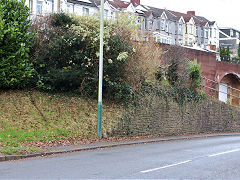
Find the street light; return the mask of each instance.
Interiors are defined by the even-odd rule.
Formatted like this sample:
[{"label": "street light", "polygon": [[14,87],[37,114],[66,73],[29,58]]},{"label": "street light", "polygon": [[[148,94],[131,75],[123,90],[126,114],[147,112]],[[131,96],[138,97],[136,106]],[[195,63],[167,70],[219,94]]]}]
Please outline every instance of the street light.
[{"label": "street light", "polygon": [[104,33],[104,0],[101,0],[100,13],[100,49],[99,66],[99,82],[98,99],[98,112],[97,129],[97,134],[98,138],[102,139],[102,91],[103,73],[103,47],[104,43],[103,39]]}]

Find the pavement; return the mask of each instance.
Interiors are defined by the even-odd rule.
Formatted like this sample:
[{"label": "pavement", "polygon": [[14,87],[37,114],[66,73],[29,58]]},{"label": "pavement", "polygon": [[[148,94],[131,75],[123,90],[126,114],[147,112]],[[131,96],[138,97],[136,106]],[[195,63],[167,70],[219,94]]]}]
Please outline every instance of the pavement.
[{"label": "pavement", "polygon": [[23,155],[7,155],[5,156],[0,154],[0,162],[5,161],[18,160],[28,158],[46,156],[58,154],[68,153],[73,152],[86,151],[100,149],[118,147],[123,146],[127,146],[141,144],[147,144],[161,142],[168,141],[185,140],[190,139],[207,138],[225,136],[240,136],[240,133],[220,133],[218,134],[205,134],[195,135],[181,136],[161,137],[143,139],[139,139],[130,141],[108,142],[99,142],[91,144],[85,145],[84,145],[62,146],[50,148],[47,152],[31,154]]}]

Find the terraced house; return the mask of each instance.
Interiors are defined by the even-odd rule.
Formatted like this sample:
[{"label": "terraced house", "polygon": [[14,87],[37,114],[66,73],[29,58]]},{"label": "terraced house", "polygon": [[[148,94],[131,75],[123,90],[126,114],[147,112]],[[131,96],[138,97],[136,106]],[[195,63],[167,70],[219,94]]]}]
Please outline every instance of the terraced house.
[{"label": "terraced house", "polygon": [[234,57],[238,57],[238,51],[240,40],[240,31],[233,28],[226,27],[222,27],[221,29],[220,27],[220,46],[225,48],[229,47],[232,52],[232,56]]},{"label": "terraced house", "polygon": [[[45,15],[58,12],[74,13],[78,15],[95,15],[99,12],[100,0],[28,0],[24,3],[29,7],[31,15],[35,16],[38,15],[38,16]],[[105,17],[114,19],[116,16],[116,11],[117,11],[113,6],[112,7],[108,1],[105,1],[104,6],[104,13]]]},{"label": "terraced house", "polygon": [[[196,48],[207,49],[216,51],[219,47],[219,29],[215,21],[211,21],[201,16],[196,16],[194,11],[188,11],[187,14],[160,8],[141,5],[140,0],[130,0],[126,1],[118,0],[104,0],[104,17],[109,18],[115,19],[117,12],[128,12],[137,15],[139,24],[139,29],[144,33],[152,35],[157,40],[155,41],[168,44],[177,45],[188,46]],[[26,3],[30,8],[31,14],[36,15],[43,15],[56,12],[63,12],[74,13],[78,15],[95,15],[99,12],[99,8],[101,0],[27,0]]]}]

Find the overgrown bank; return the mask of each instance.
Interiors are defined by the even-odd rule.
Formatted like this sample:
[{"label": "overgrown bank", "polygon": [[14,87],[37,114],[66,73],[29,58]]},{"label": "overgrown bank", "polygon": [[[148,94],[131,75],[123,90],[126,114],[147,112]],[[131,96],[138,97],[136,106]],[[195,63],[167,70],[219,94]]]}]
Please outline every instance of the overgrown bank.
[{"label": "overgrown bank", "polygon": [[[96,139],[97,111],[97,101],[88,99],[72,94],[51,94],[34,91],[2,91],[0,95],[0,152],[7,154],[23,154],[42,151],[42,147],[62,145],[69,145],[77,141],[82,142],[87,141],[87,139]],[[103,106],[103,133],[105,134],[117,125],[117,120],[121,115],[123,110],[122,106],[120,106],[105,102]]]}]

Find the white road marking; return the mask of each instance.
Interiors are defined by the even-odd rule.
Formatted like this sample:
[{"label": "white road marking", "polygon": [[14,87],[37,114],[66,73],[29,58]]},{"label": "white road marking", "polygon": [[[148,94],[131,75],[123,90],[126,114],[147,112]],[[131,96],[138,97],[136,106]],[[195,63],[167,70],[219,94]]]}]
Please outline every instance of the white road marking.
[{"label": "white road marking", "polygon": [[[156,171],[158,170],[167,168],[180,165],[183,164],[185,164],[190,162],[193,160],[188,160],[181,162],[177,163],[164,166],[160,167],[147,170],[141,171],[139,172],[143,173],[146,173]],[[218,153],[207,155],[207,157],[213,157],[225,154],[236,152],[240,151],[240,147],[239,149],[236,149],[228,151]]]},{"label": "white road marking", "polygon": [[214,154],[208,155],[208,157],[213,157],[225,154],[236,152],[240,151],[240,149],[234,149],[236,150],[227,151]]},{"label": "white road marking", "polygon": [[174,164],[164,166],[152,169],[141,171],[141,173],[146,173],[159,170],[162,169],[163,169],[175,166],[187,163],[192,161],[193,160],[188,160],[186,161],[185,161]]}]

